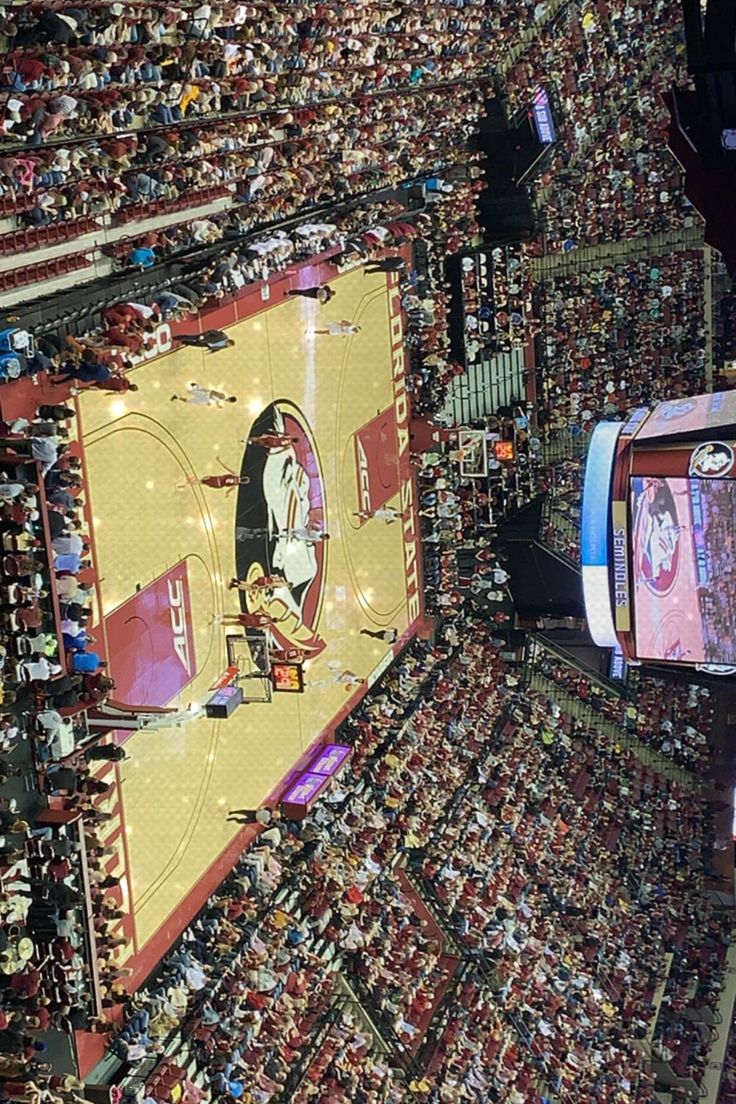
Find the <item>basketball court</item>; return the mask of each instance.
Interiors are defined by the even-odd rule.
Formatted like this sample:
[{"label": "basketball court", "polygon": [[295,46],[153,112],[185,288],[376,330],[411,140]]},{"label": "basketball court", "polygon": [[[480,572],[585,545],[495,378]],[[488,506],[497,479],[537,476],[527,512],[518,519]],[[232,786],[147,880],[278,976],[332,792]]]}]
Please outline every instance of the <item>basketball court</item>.
[{"label": "basketball court", "polygon": [[[326,263],[295,271],[200,323],[201,330],[226,325],[235,345],[216,353],[175,343],[175,334],[193,330],[191,320],[164,328],[160,356],[137,366],[131,375],[140,390],[122,396],[86,390],[77,399],[98,584],[96,641],[116,682],[115,700],[130,705],[184,709],[203,703],[229,664],[228,635],[242,637],[244,629],[222,623],[229,616],[261,610],[277,621],[276,642],[284,649],[297,648],[305,654],[303,694],[274,692],[269,702],[242,704],[227,720],[194,719],[176,727],[117,734],[131,757],[114,768],[118,785],[100,806],[113,814],[102,835],[118,849],[112,868],[123,873],[121,929],[130,940],[120,955],[140,978],[206,899],[242,846],[243,828],[226,820],[229,809],[255,807],[278,788],[317,737],[330,730],[389,663],[420,620],[419,546],[408,445],[408,416],[400,301],[396,277],[355,270],[339,276]],[[277,570],[288,583],[265,597],[228,588],[231,578],[252,579]],[[215,407],[171,400],[194,383],[238,398]],[[284,293],[328,279],[338,295],[326,306]],[[316,545],[267,535],[301,526],[326,530],[331,539]],[[344,338],[311,332],[342,319],[358,324],[361,332]],[[292,442],[279,450],[246,443],[248,438],[278,431]],[[404,513],[394,524],[353,515],[386,505]],[[248,482],[231,488],[212,488],[196,480],[229,472]],[[395,646],[360,632],[398,629]],[[359,685],[334,681],[344,671],[366,680]]]}]

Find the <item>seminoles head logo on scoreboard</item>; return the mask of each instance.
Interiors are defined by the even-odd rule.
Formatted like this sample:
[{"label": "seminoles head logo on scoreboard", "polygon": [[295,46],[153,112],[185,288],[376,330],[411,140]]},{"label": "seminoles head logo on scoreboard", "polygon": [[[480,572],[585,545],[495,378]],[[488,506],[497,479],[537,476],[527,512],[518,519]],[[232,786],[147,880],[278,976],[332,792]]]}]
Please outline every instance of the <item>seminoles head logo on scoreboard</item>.
[{"label": "seminoles head logo on scoreboard", "polygon": [[690,457],[689,468],[689,474],[701,478],[723,478],[730,473],[734,465],[734,452],[730,445],[722,442],[707,442],[699,445],[694,449]]},{"label": "seminoles head logo on scoreboard", "polygon": [[268,590],[240,591],[242,609],[249,613],[266,613],[271,620],[270,630],[281,648],[297,648],[314,657],[326,647],[317,632],[324,592],[328,546],[326,542],[311,543],[294,537],[294,531],[310,529],[324,532],[326,528],[325,490],[321,466],[312,432],[302,412],[289,400],[276,400],[255,419],[248,433],[249,440],[273,436],[285,438],[282,444],[247,443],[241,467],[241,477],[248,477],[250,482],[239,487],[236,516],[236,562],[238,579],[252,583],[264,575],[283,579],[284,586],[275,585]]},{"label": "seminoles head logo on scoreboard", "polygon": [[675,500],[666,482],[660,479],[644,477],[633,480],[633,487],[637,495],[635,509],[633,547],[634,577],[637,585],[643,583],[652,593],[662,597],[670,591],[677,577],[680,560],[680,530]]}]

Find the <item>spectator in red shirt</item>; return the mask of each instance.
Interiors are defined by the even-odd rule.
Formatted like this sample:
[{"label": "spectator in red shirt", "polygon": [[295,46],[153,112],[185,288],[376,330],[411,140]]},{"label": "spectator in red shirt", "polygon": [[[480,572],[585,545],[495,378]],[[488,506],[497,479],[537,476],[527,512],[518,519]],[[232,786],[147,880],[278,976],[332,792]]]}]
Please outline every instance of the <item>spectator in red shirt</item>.
[{"label": "spectator in red shirt", "polygon": [[17,607],[14,612],[16,619],[23,630],[34,628],[39,628],[43,624],[44,616],[39,606],[28,603],[22,606]]},{"label": "spectator in red shirt", "polygon": [[26,1026],[31,1030],[36,1030],[45,1031],[51,1026],[51,1016],[48,1010],[45,1006],[41,1005],[34,1009],[33,1014],[26,1014]]},{"label": "spectator in red shirt", "polygon": [[23,997],[35,997],[39,992],[41,981],[41,972],[33,967],[29,967],[22,972],[14,974],[10,979],[10,986],[14,992]]}]

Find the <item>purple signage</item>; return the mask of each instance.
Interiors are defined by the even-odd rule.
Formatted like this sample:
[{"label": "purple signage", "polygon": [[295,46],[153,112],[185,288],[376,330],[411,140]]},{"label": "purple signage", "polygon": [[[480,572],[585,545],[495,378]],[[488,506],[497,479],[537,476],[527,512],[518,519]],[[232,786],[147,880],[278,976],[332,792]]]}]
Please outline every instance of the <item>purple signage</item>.
[{"label": "purple signage", "polygon": [[328,781],[325,775],[306,773],[300,776],[298,780],[282,798],[282,804],[306,805],[315,800]]},{"label": "purple signage", "polygon": [[298,776],[297,780],[281,799],[282,805],[287,814],[299,819],[307,814],[308,808],[327,787],[343,766],[351,754],[351,748],[336,744],[326,744],[319,751],[316,758],[307,771]]},{"label": "purple signage", "polygon": [[351,749],[346,746],[334,744],[327,744],[321,750],[318,758],[309,766],[309,773],[332,777],[339,771],[351,754]]},{"label": "purple signage", "polygon": [[532,109],[538,140],[543,144],[551,144],[555,142],[556,135],[551,105],[548,94],[542,86],[536,86],[532,98]]}]

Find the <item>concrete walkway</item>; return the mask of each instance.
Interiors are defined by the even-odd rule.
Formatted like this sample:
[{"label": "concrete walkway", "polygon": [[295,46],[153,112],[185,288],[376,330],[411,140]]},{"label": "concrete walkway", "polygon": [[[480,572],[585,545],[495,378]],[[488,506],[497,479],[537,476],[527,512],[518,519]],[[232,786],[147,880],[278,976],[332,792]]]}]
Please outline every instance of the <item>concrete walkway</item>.
[{"label": "concrete walkway", "polygon": [[100,217],[100,227],[91,233],[45,248],[29,251],[22,254],[0,257],[0,273],[25,265],[39,263],[72,253],[89,252],[91,263],[89,267],[66,275],[53,277],[47,281],[40,281],[0,294],[0,308],[9,307],[38,298],[45,291],[78,285],[111,274],[115,267],[111,259],[101,251],[104,246],[168,226],[218,214],[233,205],[233,195],[227,195],[210,202],[175,212],[159,214],[152,218],[119,226],[112,225],[110,216]]}]

